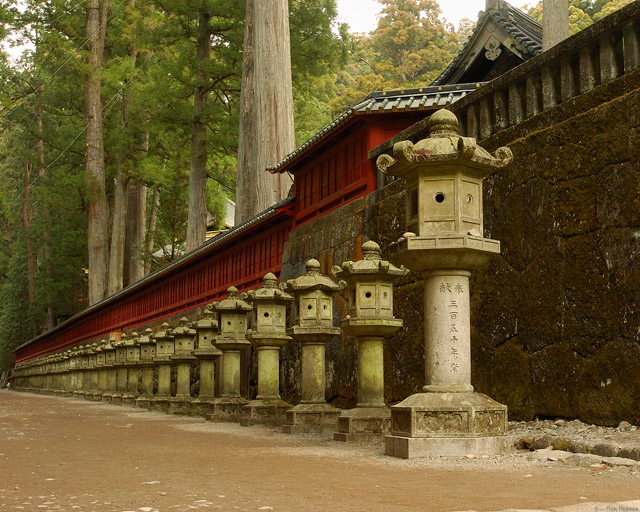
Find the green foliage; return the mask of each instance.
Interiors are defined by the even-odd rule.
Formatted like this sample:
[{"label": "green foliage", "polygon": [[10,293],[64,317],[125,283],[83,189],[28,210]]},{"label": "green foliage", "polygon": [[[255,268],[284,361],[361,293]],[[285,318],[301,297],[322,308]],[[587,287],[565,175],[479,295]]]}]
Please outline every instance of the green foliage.
[{"label": "green foliage", "polygon": [[331,102],[334,115],[360,100],[373,90],[416,87],[430,84],[450,62],[459,49],[459,38],[451,25],[446,25],[439,19],[440,11],[438,3],[434,0],[380,0],[383,7],[377,27],[369,36],[359,35],[351,37],[349,51],[351,58],[345,69],[337,74],[337,97]]},{"label": "green foliage", "polygon": [[[607,16],[627,4],[634,0],[570,0],[569,11],[569,33],[572,35],[587,27],[593,23]],[[540,0],[537,4],[532,7],[526,6],[524,8],[529,15],[541,23],[543,16],[542,12],[544,3]]]}]

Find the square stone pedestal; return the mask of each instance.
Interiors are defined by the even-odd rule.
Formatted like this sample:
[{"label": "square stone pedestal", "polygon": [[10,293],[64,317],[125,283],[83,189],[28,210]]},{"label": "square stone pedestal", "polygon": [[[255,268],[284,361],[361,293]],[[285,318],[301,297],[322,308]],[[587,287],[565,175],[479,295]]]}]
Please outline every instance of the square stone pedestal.
[{"label": "square stone pedestal", "polygon": [[133,395],[123,395],[122,400],[122,405],[125,405],[133,407],[135,406],[135,401],[137,397]]},{"label": "square stone pedestal", "polygon": [[169,396],[156,396],[150,400],[150,410],[155,411],[164,412],[168,412],[169,408],[169,400],[172,398]]},{"label": "square stone pedestal", "polygon": [[119,393],[116,393],[111,396],[111,403],[113,404],[122,405],[123,395]]},{"label": "square stone pedestal", "polygon": [[190,406],[190,410],[189,414],[193,416],[199,416],[206,417],[206,415],[210,413],[211,409],[211,405],[215,398],[208,399],[202,398],[196,398],[191,401]]},{"label": "square stone pedestal", "polygon": [[301,403],[286,412],[286,422],[282,428],[282,433],[293,434],[313,433],[320,434],[329,434],[335,432],[338,425],[338,420],[341,410],[333,407],[326,403],[312,404],[314,403]]},{"label": "square stone pedestal", "polygon": [[109,392],[105,393],[103,393],[101,398],[102,402],[106,402],[111,403],[112,401],[112,399],[113,393]]},{"label": "square stone pedestal", "polygon": [[338,432],[334,432],[334,440],[344,442],[365,442],[382,441],[384,434],[389,432],[391,424],[391,412],[389,408],[385,407],[355,407],[357,408],[342,412],[338,418]]},{"label": "square stone pedestal", "polygon": [[459,457],[468,454],[473,454],[477,456],[490,455],[505,455],[513,452],[513,440],[508,436],[501,436],[466,438],[416,438],[389,435],[385,436],[385,454],[390,456],[407,459],[423,457],[442,456]]},{"label": "square stone pedestal", "polygon": [[240,397],[232,397],[226,398],[222,397],[216,399],[210,403],[209,413],[205,417],[207,421],[226,422],[237,422],[246,414],[244,409],[247,404],[249,404],[249,401]]},{"label": "square stone pedestal", "polygon": [[488,455],[502,455],[511,452],[513,448],[512,440],[507,434],[507,407],[480,393],[436,393],[430,392],[412,395],[401,403],[392,407],[392,419],[391,434],[385,438],[385,451],[387,455],[403,458],[410,458],[432,456],[462,456],[471,453],[477,456]]},{"label": "square stone pedestal", "polygon": [[191,410],[191,405],[192,399],[184,397],[174,397],[169,400],[168,404],[169,406],[168,411],[170,414],[185,415],[189,415]]},{"label": "square stone pedestal", "polygon": [[258,400],[253,400],[243,407],[243,414],[240,420],[241,426],[246,427],[256,425],[277,426],[281,426],[285,423],[286,417],[286,412],[293,407],[280,399],[262,399]]},{"label": "square stone pedestal", "polygon": [[151,407],[150,403],[152,398],[148,397],[141,396],[136,399],[134,404],[136,408],[150,409]]}]

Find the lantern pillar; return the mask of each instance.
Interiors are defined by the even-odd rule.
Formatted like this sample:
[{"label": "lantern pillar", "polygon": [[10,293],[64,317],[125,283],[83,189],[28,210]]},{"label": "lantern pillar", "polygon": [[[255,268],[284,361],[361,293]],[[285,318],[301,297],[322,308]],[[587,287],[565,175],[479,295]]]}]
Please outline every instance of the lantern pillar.
[{"label": "lantern pillar", "polygon": [[340,325],[346,333],[356,338],[358,346],[358,402],[355,409],[343,411],[338,418],[338,431],[334,433],[334,441],[355,442],[377,440],[390,430],[391,413],[384,401],[384,340],[390,337],[402,327],[403,321],[393,317],[393,279],[407,274],[408,270],[403,267],[397,267],[382,259],[379,245],[371,240],[362,244],[362,259],[358,261],[348,261],[343,263],[341,267],[335,266],[332,273],[344,278],[347,283],[349,299],[349,313]]},{"label": "lantern pillar", "polygon": [[189,320],[184,317],[180,319],[180,325],[173,330],[175,353],[171,357],[171,361],[176,367],[176,396],[169,401],[169,412],[176,414],[189,414],[190,412],[192,399],[190,390],[191,382],[191,364],[197,360],[193,355],[196,331],[188,326]]},{"label": "lantern pillar", "polygon": [[215,399],[215,370],[216,362],[222,354],[220,350],[216,348],[214,344],[218,331],[218,321],[211,305],[207,305],[200,320],[195,323],[196,337],[196,348],[193,352],[199,363],[199,382],[198,397],[191,402],[192,414],[202,416],[206,416],[211,410],[211,405]]},{"label": "lantern pillar", "polygon": [[105,356],[105,360],[104,365],[106,373],[106,389],[102,396],[102,402],[111,402],[113,394],[116,392],[117,370],[115,365],[116,357],[116,349],[115,345],[116,339],[111,335],[103,349]]},{"label": "lantern pillar", "polygon": [[481,271],[488,265],[491,258],[500,253],[500,242],[483,237],[482,179],[511,162],[513,157],[509,148],[499,148],[493,156],[477,144],[475,139],[457,135],[458,121],[453,113],[443,109],[433,114],[429,121],[430,135],[414,145],[409,141],[398,142],[394,147],[394,158],[384,154],[378,160],[379,171],[405,179],[407,206],[407,233],[389,248],[392,256],[415,272],[420,272],[424,281],[425,384],[421,391],[392,407],[392,433],[386,437],[386,454],[403,458],[431,456],[462,456],[471,453],[477,456],[505,454],[512,450],[512,443],[507,435],[507,408],[483,394],[474,392],[471,382],[469,279],[472,271]]},{"label": "lantern pillar", "polygon": [[161,326],[161,330],[156,333],[153,337],[156,342],[156,355],[153,360],[158,369],[158,378],[157,391],[150,403],[151,410],[159,410],[167,412],[169,409],[169,401],[171,398],[171,357],[174,353],[174,338],[168,323],[164,322]]},{"label": "lantern pillar", "polygon": [[139,333],[133,332],[128,340],[126,345],[127,349],[127,359],[126,363],[127,367],[127,384],[126,395],[123,396],[122,403],[128,405],[133,406],[135,405],[135,401],[139,395],[140,369],[140,365],[139,363],[140,357]]},{"label": "lantern pillar", "polygon": [[313,258],[306,262],[306,274],[295,279],[287,281],[287,291],[294,295],[294,326],[288,329],[286,333],[301,343],[301,402],[286,412],[286,422],[281,429],[285,433],[293,434],[300,433],[330,433],[336,430],[340,409],[335,408],[326,403],[325,396],[326,377],[325,344],[341,333],[340,328],[333,326],[333,294],[342,289],[345,283],[338,284],[320,273],[320,263]]},{"label": "lantern pillar", "polygon": [[252,329],[248,332],[247,337],[257,350],[258,382],[258,392],[256,398],[247,404],[244,408],[244,415],[241,419],[241,426],[264,425],[281,426],[285,420],[286,411],[291,408],[290,404],[281,399],[279,392],[279,359],[281,347],[288,343],[292,338],[286,334],[286,316],[287,306],[294,298],[282,290],[277,284],[277,279],[274,274],[269,273],[263,277],[263,287],[248,292],[248,300],[253,303],[252,322]]},{"label": "lantern pillar", "polygon": [[148,327],[138,341],[140,349],[140,358],[139,365],[141,368],[140,395],[135,401],[135,406],[142,408],[150,408],[150,401],[153,396],[153,389],[154,371],[155,363],[152,361],[156,354],[156,344],[152,337],[153,331]]},{"label": "lantern pillar", "polygon": [[207,420],[218,421],[238,421],[244,413],[244,406],[250,402],[241,395],[241,364],[242,354],[251,344],[246,338],[247,330],[247,314],[254,308],[244,300],[247,294],[239,295],[237,287],[232,286],[227,289],[227,298],[219,302],[215,302],[211,305],[218,317],[218,334],[213,344],[222,352],[220,368],[219,385],[219,397],[215,398],[210,405],[210,413],[206,416]]},{"label": "lantern pillar", "polygon": [[116,358],[115,362],[116,372],[116,391],[112,396],[112,403],[115,404],[121,405],[126,394],[127,388],[127,378],[128,374],[127,361],[127,346],[128,338],[126,333],[122,333],[119,340],[116,344]]}]

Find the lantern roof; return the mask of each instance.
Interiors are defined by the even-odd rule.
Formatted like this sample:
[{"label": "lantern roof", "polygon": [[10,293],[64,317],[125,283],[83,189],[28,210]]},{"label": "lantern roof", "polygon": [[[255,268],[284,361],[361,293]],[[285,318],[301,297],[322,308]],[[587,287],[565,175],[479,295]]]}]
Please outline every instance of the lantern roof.
[{"label": "lantern roof", "polygon": [[291,279],[286,282],[287,291],[294,292],[320,290],[336,292],[344,287],[336,283],[331,279],[320,272],[321,267],[319,261],[315,259],[311,259],[306,262],[306,274],[294,279]]},{"label": "lantern roof", "polygon": [[431,165],[441,165],[447,163],[458,163],[481,170],[484,174],[488,175],[496,169],[505,167],[513,161],[513,155],[510,149],[506,147],[501,147],[497,149],[494,156],[477,144],[475,138],[461,136],[457,134],[458,126],[458,119],[452,112],[446,109],[441,109],[431,116],[428,123],[429,136],[414,144],[408,140],[397,142],[393,147],[393,157],[386,154],[380,155],[377,160],[377,167],[383,173],[403,178],[418,166]]},{"label": "lantern roof", "polygon": [[160,326],[160,330],[153,335],[153,338],[158,341],[165,340],[173,340],[174,337],[169,325],[166,321]]},{"label": "lantern roof", "polygon": [[263,285],[260,289],[250,290],[247,295],[250,301],[259,302],[285,302],[292,301],[294,297],[286,293],[282,288],[287,285],[283,283],[277,283],[277,278],[273,273],[269,272],[263,278]]},{"label": "lantern roof", "polygon": [[380,247],[375,241],[368,241],[362,244],[362,259],[357,261],[349,261],[343,262],[342,266],[334,266],[331,272],[335,275],[339,274],[347,279],[356,275],[369,274],[387,275],[393,277],[406,275],[409,271],[405,266],[398,267],[386,260],[382,260]]},{"label": "lantern roof", "polygon": [[188,337],[195,336],[196,332],[195,330],[190,328],[189,321],[186,317],[182,317],[179,322],[180,324],[179,326],[173,329],[172,333],[175,338],[179,336],[184,337]]},{"label": "lantern roof", "polygon": [[227,290],[227,298],[221,301],[212,303],[212,308],[219,312],[224,311],[250,311],[254,308],[243,299],[247,297],[246,293],[239,295],[238,289],[234,286],[230,286]]},{"label": "lantern roof", "polygon": [[215,313],[213,312],[212,305],[210,304],[206,306],[201,319],[195,323],[195,327],[196,331],[198,330],[211,329],[218,329],[218,322]]}]

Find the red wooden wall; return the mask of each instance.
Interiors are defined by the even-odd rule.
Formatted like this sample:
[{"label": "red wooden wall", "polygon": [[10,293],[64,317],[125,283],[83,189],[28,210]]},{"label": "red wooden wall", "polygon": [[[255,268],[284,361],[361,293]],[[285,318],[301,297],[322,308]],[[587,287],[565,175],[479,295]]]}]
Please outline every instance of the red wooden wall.
[{"label": "red wooden wall", "polygon": [[16,362],[24,361],[69,348],[78,344],[103,337],[114,331],[136,328],[204,305],[224,297],[229,286],[233,285],[242,290],[256,288],[267,271],[279,275],[284,245],[291,230],[376,189],[377,177],[375,162],[368,161],[367,152],[414,123],[425,113],[405,112],[398,116],[380,115],[355,116],[334,135],[303,155],[304,159],[294,160],[288,170],[295,176],[295,198],[291,214],[283,211],[191,259],[186,259],[169,272],[162,272],[156,277],[151,276],[128,292],[94,309],[81,313],[58,328],[37,338],[27,346],[16,351]]}]

